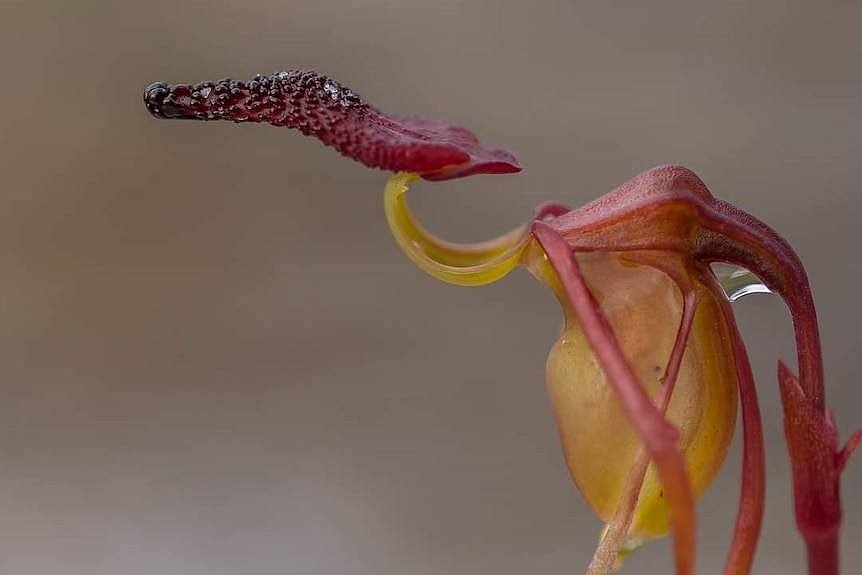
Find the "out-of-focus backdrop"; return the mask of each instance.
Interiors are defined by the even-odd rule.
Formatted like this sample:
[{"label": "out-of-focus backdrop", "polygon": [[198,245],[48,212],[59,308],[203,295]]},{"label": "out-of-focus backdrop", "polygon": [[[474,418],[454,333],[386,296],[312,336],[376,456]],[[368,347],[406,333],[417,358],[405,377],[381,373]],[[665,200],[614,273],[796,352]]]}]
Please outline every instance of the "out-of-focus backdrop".
[{"label": "out-of-focus backdrop", "polygon": [[[439,117],[467,125],[488,142],[514,149],[526,169],[522,174],[420,185],[410,197],[419,216],[446,239],[480,240],[512,227],[545,199],[580,205],[654,164],[677,162],[691,167],[720,195],[767,221],[789,239],[808,266],[822,322],[829,399],[844,435],[861,423],[859,251],[862,76],[859,2],[490,2],[337,1],[81,2],[0,1],[0,174],[0,573],[5,575],[552,574],[582,572],[600,528],[567,477],[543,381],[544,361],[561,316],[547,291],[524,272],[481,290],[449,287],[421,274],[398,250],[385,228],[380,193],[386,174],[366,169],[291,131],[256,125],[155,121],[141,105],[142,90],[150,81],[189,82],[297,67],[323,70],[387,111]],[[758,378],[768,444],[768,502],[756,574],[802,573],[804,550],[795,530],[775,374],[776,359],[794,357],[790,323],[779,300],[754,295],[736,305]],[[730,539],[737,503],[740,446],[736,443],[716,484],[700,504],[699,572],[718,573]],[[862,559],[862,465],[857,458],[844,477],[843,572],[855,573]],[[630,558],[627,573],[670,573],[669,542],[663,539]]]}]

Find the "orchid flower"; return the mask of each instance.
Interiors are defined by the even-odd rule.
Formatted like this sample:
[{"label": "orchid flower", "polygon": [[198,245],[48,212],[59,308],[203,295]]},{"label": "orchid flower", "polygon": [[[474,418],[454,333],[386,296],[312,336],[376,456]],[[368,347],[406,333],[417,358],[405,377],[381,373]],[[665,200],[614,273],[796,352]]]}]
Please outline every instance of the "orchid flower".
[{"label": "orchid flower", "polygon": [[825,402],[819,332],[812,295],[803,265],[788,243],[762,221],[711,195],[702,181],[687,168],[671,165],[650,169],[583,207],[572,209],[556,204],[540,205],[526,223],[492,241],[468,246],[436,239],[415,220],[405,200],[408,186],[420,179],[435,181],[474,175],[514,173],[522,170],[510,151],[485,146],[468,130],[436,120],[385,114],[336,81],[311,71],[286,71],[242,82],[228,79],[194,85],[154,83],[145,90],[144,101],[151,114],[160,118],[261,122],[297,129],[367,166],[395,172],[385,187],[384,208],[393,236],[409,258],[430,275],[455,285],[474,286],[495,282],[521,265],[550,289],[562,305],[565,324],[547,359],[547,381],[567,465],[572,479],[594,512],[606,525],[587,573],[614,572],[627,552],[648,540],[672,532],[677,575],[693,574],[696,548],[696,501],[716,476],[731,442],[739,403],[744,444],[741,491],[734,534],[723,573],[749,574],[760,530],[764,505],[764,451],[757,395],[747,355],[727,295],[710,265],[723,262],[744,269],[785,301],[793,321],[799,376],[779,361],[778,375],[787,444],[793,476],[796,522],[807,549],[810,575],[837,575],[840,515],[839,480],[850,454],[862,439],[859,431],[840,449],[837,429]]}]

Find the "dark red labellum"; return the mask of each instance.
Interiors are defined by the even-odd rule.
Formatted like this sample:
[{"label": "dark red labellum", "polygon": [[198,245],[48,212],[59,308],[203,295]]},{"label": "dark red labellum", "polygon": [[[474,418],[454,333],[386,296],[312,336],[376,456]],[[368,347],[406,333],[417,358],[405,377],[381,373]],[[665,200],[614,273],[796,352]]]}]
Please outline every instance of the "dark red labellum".
[{"label": "dark red labellum", "polygon": [[387,115],[362,101],[359,96],[336,81],[312,71],[291,70],[267,75],[258,75],[248,82],[226,79],[194,85],[155,83],[145,88],[144,103],[154,117],[168,119],[223,120],[266,123],[296,129],[319,140],[343,154],[368,166],[396,172],[405,171],[415,172],[430,180],[442,180],[484,173],[513,173],[521,170],[516,158],[506,150],[482,146],[474,134],[464,128],[440,121],[410,116]]}]

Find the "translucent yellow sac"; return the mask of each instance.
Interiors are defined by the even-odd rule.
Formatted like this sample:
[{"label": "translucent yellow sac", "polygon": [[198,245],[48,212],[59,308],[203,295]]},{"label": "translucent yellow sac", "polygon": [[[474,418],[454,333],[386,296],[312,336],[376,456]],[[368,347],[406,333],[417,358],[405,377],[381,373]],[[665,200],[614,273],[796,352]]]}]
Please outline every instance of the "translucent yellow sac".
[{"label": "translucent yellow sac", "polygon": [[[624,414],[573,313],[564,302],[565,324],[562,334],[552,348],[547,361],[546,374],[567,465],[574,482],[597,515],[607,523],[615,513],[631,465],[640,446],[638,436]],[[681,431],[681,446],[695,494],[700,496],[713,480],[725,456],[733,434],[737,402],[737,382],[729,329],[716,299],[702,286],[698,286],[700,300],[667,417]],[[682,312],[682,295],[669,276],[650,266],[633,264],[614,253],[577,255],[588,286],[610,322],[623,353],[650,395],[655,398],[677,333]],[[667,509],[655,470],[650,465],[640,495],[628,538],[631,542],[663,535],[669,530]],[[531,271],[560,297],[559,281],[536,242],[527,250],[526,263]]]}]

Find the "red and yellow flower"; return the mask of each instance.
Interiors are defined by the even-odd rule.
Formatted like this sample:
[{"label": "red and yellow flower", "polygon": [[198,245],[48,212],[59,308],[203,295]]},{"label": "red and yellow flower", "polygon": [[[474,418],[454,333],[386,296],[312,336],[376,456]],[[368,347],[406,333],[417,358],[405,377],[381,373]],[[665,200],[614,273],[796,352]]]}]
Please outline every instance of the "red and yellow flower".
[{"label": "red and yellow flower", "polygon": [[426,272],[448,283],[475,286],[495,281],[523,265],[557,296],[564,312],[564,326],[547,359],[547,381],[570,476],[594,511],[607,524],[588,573],[610,573],[625,553],[645,540],[673,532],[677,574],[693,573],[696,543],[695,499],[708,488],[726,456],[740,405],[744,445],[741,493],[734,535],[724,573],[749,574],[761,525],[764,496],[764,454],[758,402],[747,355],[728,300],[710,265],[724,262],[750,271],[771,291],[784,298],[794,322],[799,378],[779,362],[779,383],[785,415],[785,430],[792,468],[797,525],[807,546],[810,574],[831,575],[838,573],[839,478],[849,456],[862,438],[859,431],[840,449],[837,430],[825,403],[819,333],[813,300],[805,270],[792,248],[767,225],[730,204],[714,198],[696,174],[680,166],[662,166],[644,172],[591,203],[573,210],[554,204],[540,206],[527,223],[492,241],[470,245],[453,244],[436,238],[415,221],[405,201],[408,185],[420,179],[435,181],[480,174],[514,173],[521,169],[511,152],[482,145],[470,131],[438,121],[388,115],[363,102],[353,91],[313,71],[287,71],[242,82],[228,79],[191,85],[152,84],[145,92],[146,106],[155,117],[266,123],[298,129],[368,166],[396,172],[385,188],[384,207],[392,235],[411,260]]}]

